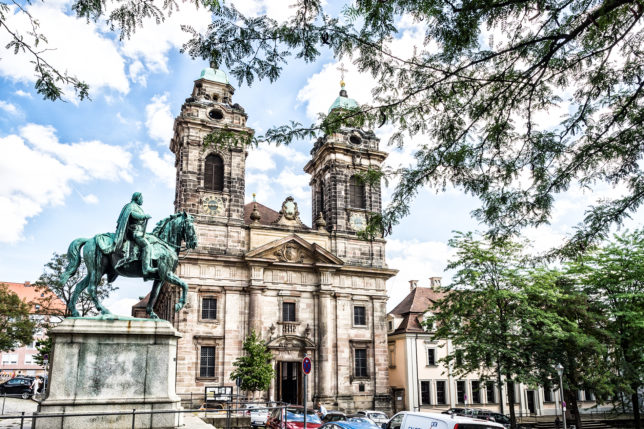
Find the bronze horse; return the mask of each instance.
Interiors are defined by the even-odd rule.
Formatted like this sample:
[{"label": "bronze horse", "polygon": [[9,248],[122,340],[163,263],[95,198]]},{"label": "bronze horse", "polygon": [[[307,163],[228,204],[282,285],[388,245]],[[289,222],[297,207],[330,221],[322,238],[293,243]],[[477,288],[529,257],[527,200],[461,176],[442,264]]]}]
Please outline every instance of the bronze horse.
[{"label": "bronze horse", "polygon": [[[95,291],[102,277],[105,273],[109,282],[113,282],[119,275],[127,277],[142,277],[140,254],[125,263],[117,264],[124,256],[114,249],[114,234],[108,233],[95,235],[92,239],[79,238],[74,240],[70,245],[67,253],[67,257],[69,262],[61,279],[63,284],[76,272],[80,264],[80,251],[83,246],[83,256],[87,269],[87,274],[75,287],[68,305],[70,311],[73,317],[80,317],[76,307],[76,302],[80,294],[86,289],[98,310],[103,314],[112,314],[101,304]],[[186,242],[186,249],[193,249],[198,245],[192,217],[183,212],[171,215],[164,219],[159,221],[151,234],[146,234],[146,239],[150,242],[152,249],[152,263],[159,271],[151,277],[154,281],[146,308],[146,312],[151,319],[159,319],[153,310],[162,285],[166,282],[182,287],[182,293],[179,301],[175,306],[175,311],[179,311],[185,304],[189,286],[174,273],[179,261],[178,255],[181,248],[182,241]]]}]

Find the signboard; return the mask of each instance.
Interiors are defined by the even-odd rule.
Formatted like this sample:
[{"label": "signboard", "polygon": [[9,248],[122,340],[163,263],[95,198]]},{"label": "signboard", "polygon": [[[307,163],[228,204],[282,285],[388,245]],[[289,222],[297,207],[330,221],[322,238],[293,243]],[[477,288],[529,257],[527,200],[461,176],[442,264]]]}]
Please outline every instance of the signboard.
[{"label": "signboard", "polygon": [[231,401],[233,392],[232,386],[205,386],[205,401],[219,401],[224,402]]},{"label": "signboard", "polygon": [[302,361],[302,368],[305,375],[309,375],[311,371],[312,367],[312,365],[311,361],[309,357],[304,357]]}]

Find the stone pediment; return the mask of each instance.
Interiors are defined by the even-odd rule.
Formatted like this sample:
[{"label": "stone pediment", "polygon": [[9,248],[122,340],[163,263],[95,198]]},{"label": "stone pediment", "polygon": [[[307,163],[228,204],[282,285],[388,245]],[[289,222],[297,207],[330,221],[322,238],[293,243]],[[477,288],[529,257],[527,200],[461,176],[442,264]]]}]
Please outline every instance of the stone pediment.
[{"label": "stone pediment", "polygon": [[284,238],[267,243],[249,252],[245,256],[245,260],[258,260],[311,265],[343,265],[344,263],[341,259],[317,244],[308,242],[294,233]]},{"label": "stone pediment", "polygon": [[291,350],[310,349],[314,349],[316,346],[314,342],[309,339],[304,337],[294,336],[281,336],[271,340],[267,344],[268,349],[282,349]]}]

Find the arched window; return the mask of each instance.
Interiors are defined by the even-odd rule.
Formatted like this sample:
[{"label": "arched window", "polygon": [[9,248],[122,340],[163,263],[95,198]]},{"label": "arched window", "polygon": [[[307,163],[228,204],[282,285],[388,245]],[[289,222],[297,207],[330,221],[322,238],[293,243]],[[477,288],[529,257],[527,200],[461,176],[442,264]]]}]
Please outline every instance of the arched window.
[{"label": "arched window", "polygon": [[324,183],[320,183],[319,188],[318,194],[317,195],[318,199],[317,204],[317,209],[318,213],[320,212],[324,213],[325,209],[324,208]]},{"label": "arched window", "polygon": [[350,207],[355,208],[359,208],[363,209],[366,208],[365,190],[365,186],[363,182],[356,176],[351,176],[349,184]]},{"label": "arched window", "polygon": [[206,190],[217,191],[223,191],[224,185],[224,170],[222,158],[219,155],[211,154],[206,157],[205,163],[204,186]]}]

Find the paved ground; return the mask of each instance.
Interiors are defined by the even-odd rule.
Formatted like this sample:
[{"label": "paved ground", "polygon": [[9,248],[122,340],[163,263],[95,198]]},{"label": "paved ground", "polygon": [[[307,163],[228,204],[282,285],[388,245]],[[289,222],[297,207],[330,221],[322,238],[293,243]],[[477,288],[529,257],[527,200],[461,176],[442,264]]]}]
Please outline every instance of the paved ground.
[{"label": "paved ground", "polygon": [[[4,402],[4,415],[17,415],[24,411],[26,415],[31,415],[31,413],[35,412],[37,408],[37,403],[29,399],[25,400],[16,398],[4,398],[0,397],[0,409],[1,411]],[[13,428],[20,428],[20,419],[0,419],[0,429]],[[25,419],[23,429],[31,429],[31,419]]]}]

